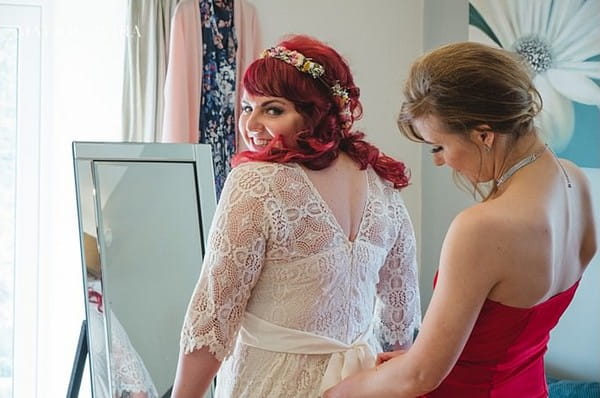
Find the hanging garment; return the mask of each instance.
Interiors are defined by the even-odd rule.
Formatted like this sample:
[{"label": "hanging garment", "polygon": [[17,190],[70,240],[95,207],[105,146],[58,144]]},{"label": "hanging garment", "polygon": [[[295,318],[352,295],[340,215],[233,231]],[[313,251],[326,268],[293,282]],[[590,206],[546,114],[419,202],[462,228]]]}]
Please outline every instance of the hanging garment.
[{"label": "hanging garment", "polygon": [[218,2],[211,0],[200,0],[200,6],[203,46],[202,84],[200,114],[200,143],[210,144],[212,149],[216,193],[219,198],[226,177],[231,169],[230,162],[235,152],[235,138],[236,134],[234,108],[236,100],[235,93],[236,79],[236,50],[237,46],[233,23],[233,0],[222,0]]},{"label": "hanging garment", "polygon": [[160,142],[162,133],[164,98],[163,91],[165,82],[170,25],[174,10],[179,0],[153,0],[151,1],[128,1],[127,12],[127,26],[129,30],[126,37],[125,52],[125,62],[123,96],[123,118],[122,123],[124,140],[135,142]]},{"label": "hanging garment", "polygon": [[[199,2],[195,0],[182,0],[175,9],[171,27],[167,68],[167,73],[164,91],[165,99],[162,142],[198,143],[200,138],[199,129],[203,54],[203,45]],[[234,0],[234,10],[233,23],[237,40],[236,61],[236,78],[235,121],[239,112],[239,101],[237,101],[242,74],[247,66],[258,57],[263,46],[255,10],[253,6],[245,0]]]}]

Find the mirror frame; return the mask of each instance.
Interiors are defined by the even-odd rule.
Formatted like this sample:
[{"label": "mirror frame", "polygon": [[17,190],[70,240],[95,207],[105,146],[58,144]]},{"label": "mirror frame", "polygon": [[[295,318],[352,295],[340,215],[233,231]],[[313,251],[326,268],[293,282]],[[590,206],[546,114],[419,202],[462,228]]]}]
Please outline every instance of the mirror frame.
[{"label": "mirror frame", "polygon": [[[103,231],[102,218],[102,200],[97,189],[99,181],[96,172],[97,162],[121,163],[125,164],[133,162],[140,163],[187,163],[193,165],[194,182],[198,210],[201,253],[202,258],[198,259],[198,275],[200,274],[201,266],[206,249],[208,233],[216,207],[216,196],[211,147],[206,144],[136,143],[80,142],[74,141],[72,145],[74,167],[77,208],[85,308],[88,352],[92,397],[96,397],[94,376],[106,372],[108,380],[104,381],[109,391],[113,391],[111,368],[111,334],[110,317],[105,314],[110,312],[109,299],[102,300],[104,309],[102,330],[104,339],[101,343],[104,348],[107,367],[100,372],[94,368],[94,354],[92,347],[88,292],[88,267],[84,245],[84,218],[92,215],[83,214],[83,201],[87,200],[89,205],[90,198],[84,198],[81,183],[82,173],[90,173],[93,207],[93,223],[96,233],[100,264],[106,264],[107,249],[104,234],[98,231]],[[102,296],[107,292],[103,277],[99,277]],[[187,297],[191,297],[192,291],[186,293]],[[164,396],[169,396],[170,388]]]}]

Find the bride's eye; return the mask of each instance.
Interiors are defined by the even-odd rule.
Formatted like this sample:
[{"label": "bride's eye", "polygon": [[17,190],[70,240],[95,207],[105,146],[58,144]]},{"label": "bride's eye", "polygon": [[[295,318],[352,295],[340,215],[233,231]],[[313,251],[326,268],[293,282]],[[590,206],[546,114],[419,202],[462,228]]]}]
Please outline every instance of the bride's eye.
[{"label": "bride's eye", "polygon": [[430,151],[431,151],[432,155],[433,154],[437,153],[443,150],[443,147],[441,146],[436,146],[432,147]]},{"label": "bride's eye", "polygon": [[272,116],[277,116],[282,114],[284,110],[278,107],[272,106],[266,109],[266,113]]}]

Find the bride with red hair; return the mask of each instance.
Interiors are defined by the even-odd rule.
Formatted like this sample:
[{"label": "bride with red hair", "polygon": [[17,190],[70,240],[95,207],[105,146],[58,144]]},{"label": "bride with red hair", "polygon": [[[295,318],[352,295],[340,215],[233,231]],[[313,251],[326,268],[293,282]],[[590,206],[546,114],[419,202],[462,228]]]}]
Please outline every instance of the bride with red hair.
[{"label": "bride with red hair", "polygon": [[351,130],[354,122],[363,115],[358,90],[345,59],[328,45],[307,36],[293,36],[266,50],[244,73],[239,129],[247,150],[238,154],[224,187],[213,221],[201,275],[188,307],[181,338],[181,352],[173,393],[174,398],[197,397],[206,391],[218,370],[216,397],[316,397],[342,379],[362,369],[375,366],[375,354],[383,349],[408,349],[420,321],[415,242],[413,227],[399,191],[409,183],[404,164],[381,153],[377,148],[364,140],[364,133]]}]

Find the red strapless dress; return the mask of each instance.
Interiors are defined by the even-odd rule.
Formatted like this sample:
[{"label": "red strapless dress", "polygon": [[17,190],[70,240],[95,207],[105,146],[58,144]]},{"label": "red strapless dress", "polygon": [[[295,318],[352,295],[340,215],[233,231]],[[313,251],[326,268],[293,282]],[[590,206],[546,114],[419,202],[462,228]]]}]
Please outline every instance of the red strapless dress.
[{"label": "red strapless dress", "polygon": [[437,389],[423,396],[429,398],[546,398],[548,394],[544,370],[543,357],[547,349],[549,334],[570,303],[578,286],[579,280],[570,288],[531,308],[520,308],[512,307],[490,300],[486,300],[472,332],[454,368]]}]

